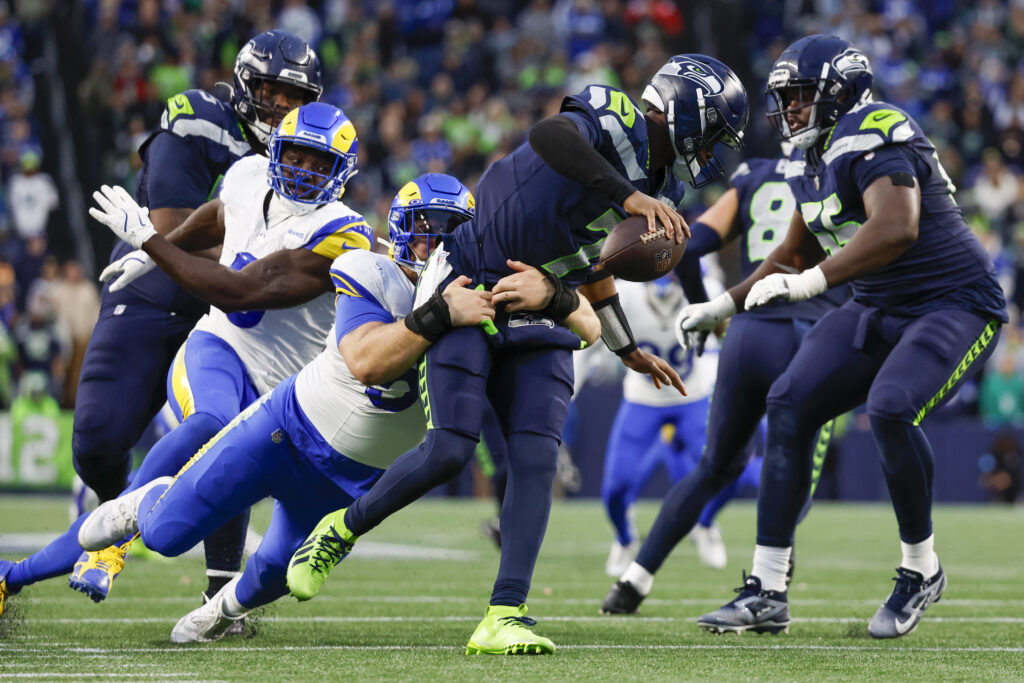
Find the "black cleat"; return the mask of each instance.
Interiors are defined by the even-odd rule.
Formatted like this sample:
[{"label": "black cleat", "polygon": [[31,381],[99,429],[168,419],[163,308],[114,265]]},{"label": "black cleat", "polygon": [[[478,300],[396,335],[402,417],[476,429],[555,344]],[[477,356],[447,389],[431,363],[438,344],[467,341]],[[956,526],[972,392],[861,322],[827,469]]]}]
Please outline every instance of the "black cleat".
[{"label": "black cleat", "polygon": [[600,611],[601,614],[632,614],[637,611],[645,596],[641,595],[634,585],[627,581],[620,580],[615,582],[603,600]]},{"label": "black cleat", "polygon": [[787,592],[761,590],[761,580],[755,576],[748,576],[744,574],[744,585],[736,590],[739,595],[732,601],[715,611],[701,616],[698,620],[698,627],[715,634],[751,632],[776,634],[788,632],[789,619]]}]

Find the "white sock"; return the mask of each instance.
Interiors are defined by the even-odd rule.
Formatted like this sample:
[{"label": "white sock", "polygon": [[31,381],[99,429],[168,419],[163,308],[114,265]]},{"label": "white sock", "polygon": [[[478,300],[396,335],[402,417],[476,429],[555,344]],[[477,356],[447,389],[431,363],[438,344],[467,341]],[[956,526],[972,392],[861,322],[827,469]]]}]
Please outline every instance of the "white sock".
[{"label": "white sock", "polygon": [[781,592],[786,590],[786,579],[792,547],[781,548],[768,546],[756,545],[753,560],[751,575],[760,578],[762,590],[767,590]]},{"label": "white sock", "polygon": [[643,596],[647,596],[650,592],[653,586],[654,575],[634,561],[627,568],[619,580],[632,584],[635,589]]},{"label": "white sock", "polygon": [[921,573],[926,580],[937,574],[939,567],[938,557],[934,551],[934,533],[923,541],[912,544],[908,544],[901,541],[902,557],[901,566]]},{"label": "white sock", "polygon": [[222,589],[223,597],[221,604],[221,610],[225,616],[236,618],[244,616],[249,610],[240,604],[237,598],[235,590],[239,580],[237,577]]}]

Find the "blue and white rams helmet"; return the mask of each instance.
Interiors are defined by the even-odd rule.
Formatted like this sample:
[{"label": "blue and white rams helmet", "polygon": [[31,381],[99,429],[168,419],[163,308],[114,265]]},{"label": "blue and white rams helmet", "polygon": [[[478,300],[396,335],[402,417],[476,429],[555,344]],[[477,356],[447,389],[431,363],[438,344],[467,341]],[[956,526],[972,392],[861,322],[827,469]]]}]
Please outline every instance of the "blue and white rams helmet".
[{"label": "blue and white rams helmet", "polygon": [[[354,126],[341,109],[325,103],[313,102],[294,109],[285,116],[271,138],[268,147],[270,161],[268,171],[271,187],[297,214],[307,213],[322,205],[335,201],[343,194],[346,182],[356,173],[358,142]],[[324,173],[285,163],[282,156],[292,146],[311,150],[332,160],[330,170]]]},{"label": "blue and white rams helmet", "polygon": [[247,128],[262,144],[267,145],[274,126],[261,120],[275,114],[273,105],[261,100],[260,93],[262,84],[269,81],[294,86],[302,91],[306,103],[317,101],[323,92],[320,61],[314,51],[301,38],[281,30],[273,30],[259,34],[248,42],[239,52],[235,60],[232,91],[232,104],[237,114]]},{"label": "blue and white rams helmet", "polygon": [[[788,141],[802,149],[810,148],[833,127],[840,117],[862,102],[870,102],[873,76],[867,57],[847,41],[836,36],[812,35],[801,39],[787,47],[773,65],[767,84],[768,117],[781,141]],[[811,107],[808,123],[797,130],[792,130],[787,115]]]},{"label": "blue and white rams helmet", "polygon": [[429,173],[420,176],[404,185],[394,199],[389,214],[389,237],[392,243],[391,255],[397,263],[419,272],[426,262],[416,254],[414,247],[417,240],[430,239],[428,253],[433,250],[442,235],[449,234],[459,225],[475,216],[475,200],[468,188],[452,176],[436,173]]},{"label": "blue and white rams helmet", "polygon": [[[712,151],[719,142],[737,150],[742,149],[742,130],[748,121],[749,107],[745,88],[731,69],[716,59],[701,54],[684,54],[672,57],[652,78],[642,94],[642,100],[650,107],[664,113],[676,156],[673,171],[678,178],[696,188],[706,185],[723,173],[724,168]],[[706,163],[701,163],[701,150],[707,153]]]}]

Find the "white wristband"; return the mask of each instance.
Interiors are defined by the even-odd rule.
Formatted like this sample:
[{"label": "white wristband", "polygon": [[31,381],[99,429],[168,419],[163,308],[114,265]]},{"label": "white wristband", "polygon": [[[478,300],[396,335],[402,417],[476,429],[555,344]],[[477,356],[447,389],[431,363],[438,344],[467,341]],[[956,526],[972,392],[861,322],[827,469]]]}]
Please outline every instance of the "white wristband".
[{"label": "white wristband", "polygon": [[816,266],[813,268],[802,272],[790,281],[790,301],[800,301],[808,299],[818,295],[827,290],[828,286],[826,278],[820,267]]}]

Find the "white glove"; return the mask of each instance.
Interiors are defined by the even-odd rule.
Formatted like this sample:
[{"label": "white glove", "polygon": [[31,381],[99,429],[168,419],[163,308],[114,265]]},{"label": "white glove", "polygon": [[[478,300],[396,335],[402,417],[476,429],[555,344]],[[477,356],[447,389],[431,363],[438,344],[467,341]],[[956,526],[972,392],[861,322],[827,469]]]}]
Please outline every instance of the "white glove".
[{"label": "white glove", "polygon": [[119,186],[111,187],[104,184],[100,190],[93,193],[93,199],[100,208],[90,207],[89,212],[91,216],[111,229],[117,237],[127,242],[136,249],[140,248],[144,242],[157,233],[149,217],[149,208],[140,207],[124,188]]},{"label": "white glove", "polygon": [[698,335],[692,333],[712,331],[727,319],[736,313],[735,303],[729,293],[725,292],[708,302],[687,305],[679,313],[676,320],[675,331],[679,344],[688,350],[696,346]]},{"label": "white glove", "polygon": [[744,305],[747,310],[781,300],[782,301],[796,302],[806,300],[824,292],[828,287],[826,279],[820,267],[815,267],[797,274],[785,274],[777,273],[769,275],[755,283],[747,295]]},{"label": "white glove", "polygon": [[99,282],[106,282],[116,278],[109,288],[111,292],[119,291],[145,274],[156,268],[156,264],[148,254],[141,250],[135,250],[118,259],[106,267],[99,276]]}]

